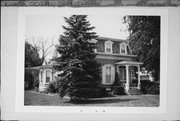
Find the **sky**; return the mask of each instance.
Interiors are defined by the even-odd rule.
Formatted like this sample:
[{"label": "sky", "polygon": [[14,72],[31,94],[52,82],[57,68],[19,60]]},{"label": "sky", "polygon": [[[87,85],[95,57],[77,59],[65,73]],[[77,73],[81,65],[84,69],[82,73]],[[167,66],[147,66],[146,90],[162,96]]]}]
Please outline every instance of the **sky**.
[{"label": "sky", "polygon": [[[34,38],[35,42],[37,42],[40,37],[44,38],[44,40],[48,40],[47,44],[48,43],[52,43],[51,42],[52,39],[54,44],[58,44],[58,40],[59,36],[63,34],[64,30],[63,30],[62,26],[67,26],[67,23],[65,23],[64,18],[65,17],[69,17],[69,15],[27,15],[25,21],[26,19],[25,26],[25,34],[27,38],[33,38]],[[123,24],[122,20],[123,18],[123,16],[113,15],[106,15],[102,14],[104,15],[88,15],[87,20],[90,21],[91,25],[95,27],[95,28],[93,31],[97,33],[97,35],[101,36],[102,37],[106,37],[120,39],[127,39],[127,38],[129,34],[127,31],[127,25]],[[52,56],[50,55],[47,57],[49,58]],[[29,39],[30,41],[31,42],[32,42],[31,39]]]}]

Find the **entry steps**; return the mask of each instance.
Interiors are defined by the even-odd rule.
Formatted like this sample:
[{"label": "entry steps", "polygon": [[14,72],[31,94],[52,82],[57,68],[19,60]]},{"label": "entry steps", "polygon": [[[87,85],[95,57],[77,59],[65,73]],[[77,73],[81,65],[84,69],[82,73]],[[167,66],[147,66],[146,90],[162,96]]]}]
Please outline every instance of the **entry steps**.
[{"label": "entry steps", "polygon": [[143,94],[140,89],[139,89],[136,87],[130,87],[129,92],[130,95],[139,95]]}]

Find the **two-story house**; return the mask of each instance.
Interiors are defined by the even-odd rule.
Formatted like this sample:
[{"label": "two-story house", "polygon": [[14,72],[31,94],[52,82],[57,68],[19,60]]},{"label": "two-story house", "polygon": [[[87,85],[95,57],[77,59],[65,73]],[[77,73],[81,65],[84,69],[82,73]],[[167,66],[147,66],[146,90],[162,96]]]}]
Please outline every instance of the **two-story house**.
[{"label": "two-story house", "polygon": [[[131,71],[131,67],[134,66],[138,68],[138,81],[137,88],[140,89],[140,65],[144,63],[133,61],[136,56],[137,55],[132,55],[132,53],[127,40],[116,39],[103,37],[97,37],[99,38],[93,40],[91,41],[97,43],[97,49],[94,51],[98,54],[96,58],[97,62],[101,64],[101,78],[102,76],[101,86],[106,87],[104,88],[110,89],[112,85],[113,85],[115,81],[115,77],[118,76],[118,80],[124,87],[127,93],[129,90],[132,75]],[[40,92],[45,91],[49,83],[49,82],[53,81],[56,76],[57,78],[58,73],[61,73],[59,72],[53,72],[52,63],[49,65],[45,65],[38,67],[39,71],[39,90]],[[56,51],[53,55],[53,56],[57,56],[57,52]]]},{"label": "two-story house", "polygon": [[142,63],[133,61],[135,57],[137,57],[136,55],[132,55],[132,53],[127,40],[116,39],[112,38],[101,37],[97,38],[97,44],[98,46],[96,52],[98,54],[96,58],[98,63],[99,62],[101,64],[101,68],[102,72],[101,71],[102,77],[102,81],[101,86],[103,86],[109,88],[113,85],[115,81],[115,78],[117,75],[119,80],[118,80],[126,90],[127,93],[129,90],[132,75],[131,68],[133,66],[137,67],[138,71],[138,81],[137,88],[140,89],[140,65],[144,64]]}]

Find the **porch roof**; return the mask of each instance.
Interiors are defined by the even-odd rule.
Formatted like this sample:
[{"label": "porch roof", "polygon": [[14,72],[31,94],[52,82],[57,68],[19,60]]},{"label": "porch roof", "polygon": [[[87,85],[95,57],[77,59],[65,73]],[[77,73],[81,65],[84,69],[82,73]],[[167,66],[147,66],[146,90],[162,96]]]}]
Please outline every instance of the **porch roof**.
[{"label": "porch roof", "polygon": [[121,61],[114,64],[121,65],[142,65],[143,63],[142,62],[130,61]]}]

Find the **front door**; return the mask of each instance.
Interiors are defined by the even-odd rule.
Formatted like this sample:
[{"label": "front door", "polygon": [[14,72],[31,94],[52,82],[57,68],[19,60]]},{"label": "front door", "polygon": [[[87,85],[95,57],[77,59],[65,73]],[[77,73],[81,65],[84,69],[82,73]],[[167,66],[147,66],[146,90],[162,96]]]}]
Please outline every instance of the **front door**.
[{"label": "front door", "polygon": [[122,84],[124,86],[126,82],[126,70],[125,66],[120,66],[119,69],[119,77],[120,81]]}]

